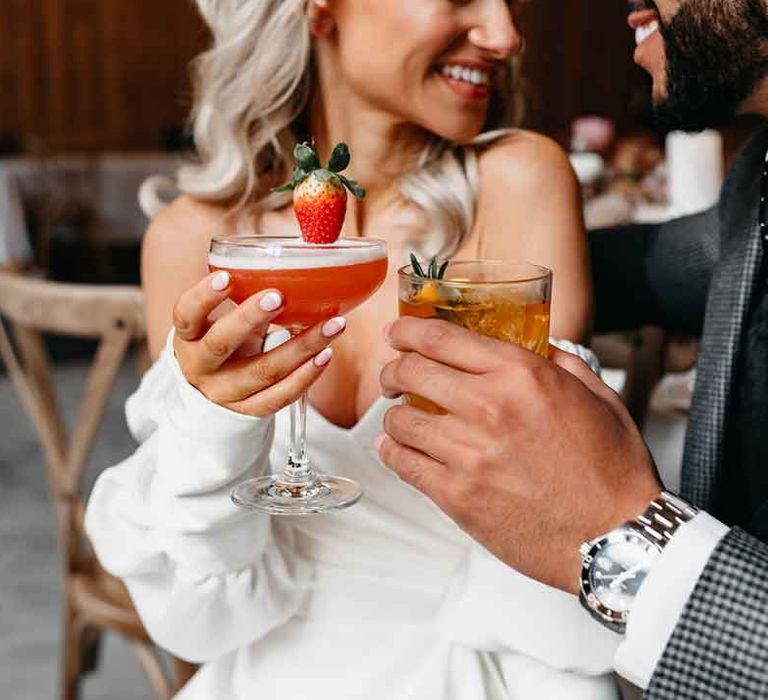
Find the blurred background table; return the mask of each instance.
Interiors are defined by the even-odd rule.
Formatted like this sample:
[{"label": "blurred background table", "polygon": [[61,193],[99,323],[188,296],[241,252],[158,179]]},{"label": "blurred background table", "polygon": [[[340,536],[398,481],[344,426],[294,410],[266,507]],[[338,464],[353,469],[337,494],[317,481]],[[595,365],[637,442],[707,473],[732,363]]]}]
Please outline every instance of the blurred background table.
[{"label": "blurred background table", "polygon": [[23,268],[32,261],[32,254],[22,200],[16,179],[12,173],[0,169],[0,267],[15,269]]},{"label": "blurred background table", "polygon": [[[126,265],[110,254],[115,247],[133,251],[139,243],[148,223],[138,201],[139,187],[150,175],[172,176],[181,160],[178,154],[159,152],[106,152],[97,154],[83,153],[51,155],[46,157],[22,156],[0,159],[0,264],[22,265],[33,262],[49,277],[70,277],[74,274],[61,269],[68,262],[61,258],[54,260],[53,250],[76,250],[81,268],[81,281],[125,281]],[[135,251],[127,265],[135,263]]]}]

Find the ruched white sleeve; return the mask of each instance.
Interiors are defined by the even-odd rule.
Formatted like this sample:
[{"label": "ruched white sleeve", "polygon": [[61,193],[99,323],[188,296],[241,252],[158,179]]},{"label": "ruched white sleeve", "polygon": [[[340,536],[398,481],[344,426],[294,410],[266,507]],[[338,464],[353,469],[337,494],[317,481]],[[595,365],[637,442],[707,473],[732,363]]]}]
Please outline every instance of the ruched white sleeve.
[{"label": "ruched white sleeve", "polygon": [[[510,568],[479,545],[472,545],[442,608],[441,623],[443,630],[452,641],[478,649],[500,653],[513,652],[557,670],[587,676],[599,676],[612,672],[614,657],[620,638],[592,619],[582,608],[576,597],[537,582]],[[567,692],[562,697],[582,697]],[[557,696],[538,693],[540,697]]]},{"label": "ruched white sleeve", "polygon": [[170,339],[160,358],[145,375],[137,392],[127,401],[126,412],[130,430],[140,444],[133,456],[103,472],[96,482],[87,507],[86,530],[101,563],[110,573],[124,580],[148,633],[159,645],[182,658],[201,663],[241,647],[267,634],[294,614],[302,600],[310,571],[295,557],[291,522],[241,510],[231,504],[229,492],[237,481],[268,472],[274,421],[243,416],[210,402],[187,382],[175,359]]}]

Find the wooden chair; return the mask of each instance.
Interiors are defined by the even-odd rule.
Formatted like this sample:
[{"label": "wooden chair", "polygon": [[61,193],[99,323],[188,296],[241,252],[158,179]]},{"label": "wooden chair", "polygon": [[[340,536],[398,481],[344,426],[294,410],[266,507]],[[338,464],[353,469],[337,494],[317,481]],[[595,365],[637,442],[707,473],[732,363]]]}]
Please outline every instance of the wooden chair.
[{"label": "wooden chair", "polygon": [[[174,673],[169,673],[160,655],[147,635],[122,582],[101,568],[88,544],[83,528],[84,504],[80,494],[82,480],[115,378],[132,344],[143,343],[145,332],[144,300],[140,288],[128,286],[94,286],[56,283],[0,271],[0,352],[21,403],[33,423],[46,460],[51,495],[56,510],[63,579],[63,622],[60,699],[77,700],[82,676],[96,668],[101,634],[107,630],[119,633],[130,642],[158,698],[170,698],[192,675],[196,667],[176,659],[172,660]],[[44,334],[98,339],[98,347],[91,366],[78,419],[71,432],[67,430],[58,411],[51,368],[44,343]]]}]

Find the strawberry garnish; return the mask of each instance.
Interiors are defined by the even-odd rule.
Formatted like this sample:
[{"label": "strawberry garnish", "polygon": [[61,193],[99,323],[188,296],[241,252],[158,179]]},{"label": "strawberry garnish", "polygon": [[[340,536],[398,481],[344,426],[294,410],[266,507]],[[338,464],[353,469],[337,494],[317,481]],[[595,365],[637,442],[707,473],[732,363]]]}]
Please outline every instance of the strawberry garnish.
[{"label": "strawberry garnish", "polygon": [[293,190],[294,211],[305,241],[314,244],[327,244],[335,242],[341,233],[347,206],[347,188],[354,196],[362,199],[366,192],[354,181],[340,174],[350,163],[350,151],[345,143],[337,144],[331,154],[327,167],[323,168],[315,149],[307,143],[301,143],[294,148],[294,155],[297,165],[289,182],[275,191]]}]

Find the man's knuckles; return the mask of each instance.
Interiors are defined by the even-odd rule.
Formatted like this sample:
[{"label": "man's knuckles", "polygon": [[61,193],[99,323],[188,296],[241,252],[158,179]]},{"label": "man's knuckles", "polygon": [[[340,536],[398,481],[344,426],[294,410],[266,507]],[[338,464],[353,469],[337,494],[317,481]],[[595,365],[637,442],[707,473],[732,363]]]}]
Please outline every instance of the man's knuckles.
[{"label": "man's knuckles", "polygon": [[572,353],[561,350],[557,348],[552,348],[550,355],[552,362],[577,377],[583,378],[595,375],[587,363],[583,359]]},{"label": "man's knuckles", "polygon": [[420,469],[415,465],[413,455],[395,440],[390,437],[384,440],[379,449],[379,453],[383,462],[391,469],[403,480],[415,486],[419,480]]},{"label": "man's knuckles", "polygon": [[457,332],[459,329],[445,322],[429,320],[425,324],[418,341],[415,345],[415,348],[424,355],[428,357],[438,354],[440,350],[451,344],[456,338]]},{"label": "man's knuckles", "polygon": [[407,406],[396,406],[389,409],[385,415],[384,422],[384,430],[396,440],[402,443],[417,446],[426,438],[430,437],[432,432],[436,428],[433,416],[417,409]]},{"label": "man's knuckles", "polygon": [[404,353],[400,358],[392,362],[385,370],[387,388],[398,391],[403,391],[417,389],[422,382],[423,374],[426,363],[424,359],[415,353]]},{"label": "man's knuckles", "polygon": [[470,488],[474,489],[487,483],[499,469],[500,465],[505,471],[508,465],[504,462],[508,461],[505,452],[497,447],[495,442],[491,441],[472,449],[468,449],[457,452],[456,459],[457,465],[461,473],[462,480],[467,483]]}]

